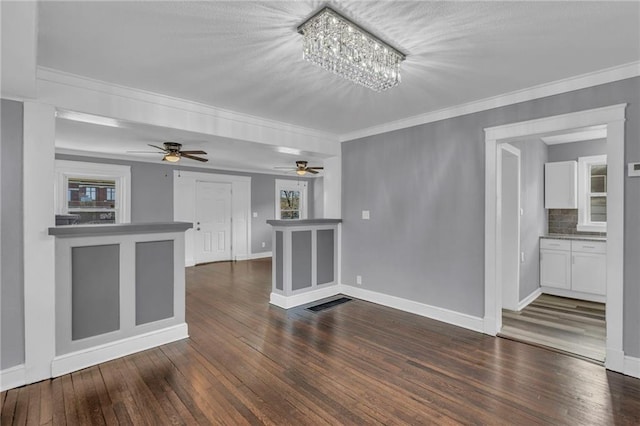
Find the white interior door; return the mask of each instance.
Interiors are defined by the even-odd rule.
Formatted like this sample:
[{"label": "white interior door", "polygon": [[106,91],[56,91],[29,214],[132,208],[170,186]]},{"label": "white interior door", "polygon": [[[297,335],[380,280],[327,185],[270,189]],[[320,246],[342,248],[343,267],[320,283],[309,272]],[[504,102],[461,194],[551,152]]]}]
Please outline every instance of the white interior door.
[{"label": "white interior door", "polygon": [[520,151],[511,145],[505,144],[499,150],[502,182],[499,207],[501,216],[501,236],[500,240],[502,257],[501,271],[502,303],[503,308],[517,311],[519,302],[520,268],[520,208],[520,174],[521,162]]},{"label": "white interior door", "polygon": [[195,238],[195,263],[203,263],[217,261],[231,260],[231,184],[197,181],[196,186],[196,215]]}]

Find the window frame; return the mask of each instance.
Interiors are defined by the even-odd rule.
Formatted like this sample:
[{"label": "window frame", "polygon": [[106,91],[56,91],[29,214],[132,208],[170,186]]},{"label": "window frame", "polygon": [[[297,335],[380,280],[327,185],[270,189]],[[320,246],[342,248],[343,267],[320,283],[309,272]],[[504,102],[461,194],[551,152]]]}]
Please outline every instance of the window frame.
[{"label": "window frame", "polygon": [[[55,199],[54,204],[56,214],[69,214],[68,203],[68,194],[69,190],[68,183],[69,179],[99,179],[104,180],[109,179],[115,181],[116,193],[114,202],[115,206],[115,224],[131,223],[130,210],[131,212],[131,175],[130,166],[101,163],[95,163],[78,161],[60,160],[56,160],[55,165],[56,178],[54,184],[54,189]],[[74,211],[105,211],[105,209],[98,209],[94,208],[84,209],[74,209]]]},{"label": "window frame", "polygon": [[607,155],[597,155],[593,156],[578,157],[578,216],[577,231],[582,232],[599,232],[603,233],[607,232],[607,222],[596,222],[591,220],[590,203],[590,199],[595,196],[607,198],[607,192],[601,193],[591,193],[591,175],[590,171],[593,166],[607,165]]},{"label": "window frame", "polygon": [[[308,215],[308,209],[307,202],[308,198],[307,191],[309,182],[297,180],[293,180],[275,179],[275,218],[278,220],[296,220],[307,219]],[[280,205],[280,190],[291,191],[300,191],[300,215],[299,219],[282,219]]]}]

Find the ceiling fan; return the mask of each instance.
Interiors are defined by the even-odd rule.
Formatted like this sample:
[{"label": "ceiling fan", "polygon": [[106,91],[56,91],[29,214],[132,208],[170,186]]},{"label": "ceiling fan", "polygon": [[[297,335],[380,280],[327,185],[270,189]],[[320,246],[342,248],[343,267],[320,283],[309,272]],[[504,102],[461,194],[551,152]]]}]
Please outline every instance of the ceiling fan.
[{"label": "ceiling fan", "polygon": [[[174,163],[179,161],[182,158],[186,158],[202,162],[208,162],[208,159],[195,156],[197,155],[206,155],[207,153],[201,150],[196,150],[182,151],[182,144],[174,142],[164,142],[162,147],[156,146],[158,145],[148,144],[148,145],[161,151],[164,155],[162,161],[166,161]],[[134,150],[129,152],[135,152]]]},{"label": "ceiling fan", "polygon": [[296,168],[286,167],[276,167],[276,169],[293,170],[297,175],[303,176],[308,173],[313,174],[318,174],[318,170],[323,170],[323,167],[315,166],[308,166],[308,162],[303,160],[298,160],[300,161],[296,161]]}]

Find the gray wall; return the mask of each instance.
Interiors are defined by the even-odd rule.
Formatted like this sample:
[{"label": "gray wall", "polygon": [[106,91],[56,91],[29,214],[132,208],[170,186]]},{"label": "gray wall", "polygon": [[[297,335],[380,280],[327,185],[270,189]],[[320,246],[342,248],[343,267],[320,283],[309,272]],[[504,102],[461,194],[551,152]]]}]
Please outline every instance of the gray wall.
[{"label": "gray wall", "polygon": [[606,139],[597,139],[599,140],[594,140],[552,145],[548,146],[548,162],[554,162],[576,160],[580,157],[606,154]]},{"label": "gray wall", "polygon": [[[355,274],[362,275],[364,288],[479,317],[484,315],[484,128],[627,102],[625,162],[640,161],[640,78],[633,78],[562,94],[342,143],[343,224],[342,275],[344,284],[355,285]],[[640,201],[640,179],[625,177],[625,220],[624,349],[630,356],[640,356],[640,279],[640,216],[637,212]],[[361,220],[362,209],[371,210],[371,220]]]},{"label": "gray wall", "polygon": [[0,106],[1,113],[0,164],[0,232],[1,236],[0,259],[0,323],[0,369],[4,369],[24,363],[24,291],[23,268],[23,179],[23,103],[2,99]]},{"label": "gray wall", "polygon": [[519,296],[520,302],[530,295],[540,286],[539,271],[539,237],[545,234],[547,230],[547,215],[544,206],[544,164],[548,158],[548,146],[539,140],[510,143],[521,151],[521,207],[523,211],[520,228],[520,249],[524,254],[524,261],[520,266],[520,277]]},{"label": "gray wall", "polygon": [[[126,165],[131,167],[132,204],[131,209],[131,222],[142,222],[173,221],[173,170],[177,167],[163,164],[116,160],[60,154],[56,154],[56,159]],[[258,212],[257,217],[251,217],[252,236],[250,249],[252,253],[271,252],[271,226],[265,222],[275,217],[275,179],[290,179],[284,176],[217,170],[186,166],[180,164],[180,170],[208,173],[216,173],[251,177],[251,212]],[[299,180],[308,181],[309,218],[313,218],[314,206],[314,179],[300,178]],[[263,249],[261,242],[266,242]]]}]

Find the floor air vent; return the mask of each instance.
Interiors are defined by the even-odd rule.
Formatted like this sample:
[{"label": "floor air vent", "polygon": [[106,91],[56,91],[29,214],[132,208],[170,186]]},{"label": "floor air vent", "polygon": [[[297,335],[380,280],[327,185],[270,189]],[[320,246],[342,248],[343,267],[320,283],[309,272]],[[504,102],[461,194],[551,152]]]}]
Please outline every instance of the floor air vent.
[{"label": "floor air vent", "polygon": [[342,297],[337,299],[323,303],[313,306],[312,306],[305,309],[316,312],[322,311],[347,302],[351,301],[352,299],[346,297]]}]

